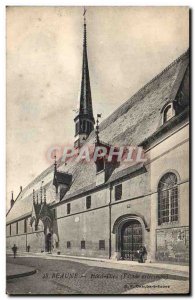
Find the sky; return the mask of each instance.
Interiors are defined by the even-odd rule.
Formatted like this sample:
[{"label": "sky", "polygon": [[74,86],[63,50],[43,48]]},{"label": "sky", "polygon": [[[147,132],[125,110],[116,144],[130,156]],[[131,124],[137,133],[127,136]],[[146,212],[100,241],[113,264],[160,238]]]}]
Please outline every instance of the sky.
[{"label": "sky", "polygon": [[[74,141],[74,125],[75,109],[78,109],[81,78],[83,29],[83,7],[31,7],[7,7],[6,20],[6,95],[7,141],[7,206],[9,206],[11,191],[14,190],[14,198],[19,192],[20,185],[24,187],[51,164],[46,155],[51,146],[71,145]],[[187,7],[87,7],[87,38],[89,67],[94,115],[102,112],[102,120],[105,118],[181,54],[189,48],[189,12]]]}]

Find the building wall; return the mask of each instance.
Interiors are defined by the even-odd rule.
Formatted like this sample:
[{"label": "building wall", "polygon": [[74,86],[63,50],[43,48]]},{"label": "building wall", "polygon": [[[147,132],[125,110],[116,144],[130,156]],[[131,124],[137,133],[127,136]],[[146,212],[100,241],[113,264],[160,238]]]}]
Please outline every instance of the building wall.
[{"label": "building wall", "polygon": [[[32,251],[36,251],[40,252],[43,248],[44,235],[43,231],[43,227],[40,223],[38,230],[38,232],[35,232],[34,227],[31,226],[29,222],[31,218],[25,218],[26,220],[26,231],[25,233],[24,219],[22,219],[17,222],[7,225],[6,228],[7,237],[6,246],[8,250],[12,250],[11,249],[15,243],[18,248],[18,251],[26,251],[26,245],[30,245]],[[18,222],[18,233],[17,235],[16,229],[16,225]],[[11,224],[11,237],[10,234],[10,226]]]},{"label": "building wall", "polygon": [[21,234],[23,235],[16,235],[8,237],[6,241],[6,246],[8,251],[10,251],[15,243],[18,248],[19,253],[20,251],[22,252],[26,251],[27,235],[25,234]]},{"label": "building wall", "polygon": [[[162,142],[150,150],[148,154],[151,162],[148,167],[148,171],[151,179],[151,221],[151,247],[150,251],[151,255],[151,260],[172,261],[188,261],[189,257],[189,140],[189,128],[188,125],[179,130]],[[179,221],[167,224],[158,225],[158,198],[157,189],[159,181],[163,175],[168,172],[173,172],[177,174],[179,179],[178,189],[179,191]]]},{"label": "building wall", "polygon": [[[106,257],[108,257],[108,248],[109,226],[109,214],[108,207],[95,210],[93,210],[59,219],[58,221],[59,243],[59,248],[62,253],[70,255]],[[105,240],[105,250],[99,250],[99,240]],[[81,241],[85,241],[86,249],[81,249]],[[68,240],[72,244],[70,249],[67,248],[67,244]]]},{"label": "building wall", "polygon": [[[129,176],[129,178],[117,182],[111,189],[108,186],[88,194],[91,195],[91,205],[90,209],[86,209],[86,196],[79,197],[76,199],[67,201],[55,207],[56,215],[56,219],[53,225],[53,239],[54,251],[59,251],[63,254],[72,255],[98,257],[115,257],[116,250],[116,234],[113,229],[119,217],[129,215],[130,220],[134,215],[138,216],[145,221],[145,225],[142,224],[143,243],[146,247],[148,255],[148,260],[173,261],[187,261],[189,249],[189,185],[188,187],[189,175],[188,157],[189,147],[188,142],[189,130],[188,125],[179,130],[156,145],[151,147],[147,154],[149,161],[146,165],[146,170],[140,171]],[[177,173],[179,177],[179,221],[173,224],[169,224],[158,226],[158,199],[157,188],[160,178],[168,171],[173,171]],[[18,222],[18,235],[16,235],[16,225],[12,223],[12,236],[9,238],[9,227],[7,227],[7,248],[13,247],[13,243],[19,245],[19,250],[24,250],[29,243],[32,252],[40,252],[44,249],[45,237],[43,231],[43,225],[39,225],[38,232],[34,232],[34,227],[31,227],[27,219],[27,234],[24,234],[24,219]],[[122,184],[122,196],[120,200],[115,201],[115,185]],[[99,240],[105,240],[105,250],[99,250]],[[67,214],[67,203],[71,203],[71,209],[70,214]],[[85,249],[81,249],[81,241],[85,241]],[[67,242],[70,242],[71,247],[67,249]]]},{"label": "building wall", "polygon": [[[136,176],[132,174],[131,178],[117,183],[116,184],[122,183],[122,195],[121,200],[115,201],[115,186],[111,189],[108,187],[98,191],[91,193],[91,209],[87,210],[86,207],[86,196],[70,201],[71,205],[71,211],[70,215],[67,215],[67,203],[62,204],[56,208],[57,222],[57,226],[59,238],[59,252],[71,255],[76,255],[100,257],[109,257],[109,254],[114,255],[115,249],[115,235],[112,233],[114,224],[117,218],[128,213],[131,214],[137,214],[144,217],[148,225],[150,224],[150,198],[146,196],[148,188],[147,180],[147,173],[143,173]],[[105,250],[99,250],[99,240],[105,240]],[[144,228],[145,244],[149,243],[148,233]],[[81,249],[81,240],[85,240],[86,244],[86,250]],[[111,236],[111,253],[109,253],[109,240]],[[67,250],[67,242],[71,242],[71,248]],[[67,227],[67,231],[63,229]]]}]

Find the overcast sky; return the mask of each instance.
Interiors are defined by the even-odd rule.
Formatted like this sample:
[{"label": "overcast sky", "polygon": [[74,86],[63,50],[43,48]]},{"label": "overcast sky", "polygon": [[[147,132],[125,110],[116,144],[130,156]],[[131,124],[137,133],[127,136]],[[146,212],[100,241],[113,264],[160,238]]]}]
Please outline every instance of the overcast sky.
[{"label": "overcast sky", "polygon": [[[20,184],[24,187],[42,171],[50,165],[46,157],[47,149],[53,145],[62,145],[71,144],[74,140],[74,118],[77,105],[81,78],[83,27],[83,7],[8,7],[7,12],[7,187],[8,203],[12,189],[17,196]],[[94,114],[102,113],[103,120],[146,83],[186,50],[189,44],[188,9],[184,7],[149,7],[126,7],[122,8],[112,7],[88,7],[87,12],[87,29],[88,55]]]}]

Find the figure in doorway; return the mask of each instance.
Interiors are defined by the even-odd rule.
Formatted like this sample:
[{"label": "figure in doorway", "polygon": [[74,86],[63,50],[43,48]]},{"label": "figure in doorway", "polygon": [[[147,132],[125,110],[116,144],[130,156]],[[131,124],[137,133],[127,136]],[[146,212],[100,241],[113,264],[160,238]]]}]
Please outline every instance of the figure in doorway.
[{"label": "figure in doorway", "polygon": [[145,246],[141,246],[139,250],[138,251],[139,258],[138,261],[140,263],[144,263],[145,261],[145,256],[147,253]]},{"label": "figure in doorway", "polygon": [[51,233],[49,233],[47,234],[46,245],[46,249],[48,253],[51,253],[52,247],[51,237],[52,237]]}]

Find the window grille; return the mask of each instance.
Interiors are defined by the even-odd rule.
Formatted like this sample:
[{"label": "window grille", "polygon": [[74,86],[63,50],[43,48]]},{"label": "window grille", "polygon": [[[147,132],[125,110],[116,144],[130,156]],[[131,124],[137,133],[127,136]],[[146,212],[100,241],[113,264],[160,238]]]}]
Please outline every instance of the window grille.
[{"label": "window grille", "polygon": [[178,221],[178,191],[177,178],[175,174],[173,173],[166,173],[161,179],[158,186],[158,224],[160,225],[164,223],[170,223],[176,221]]}]

